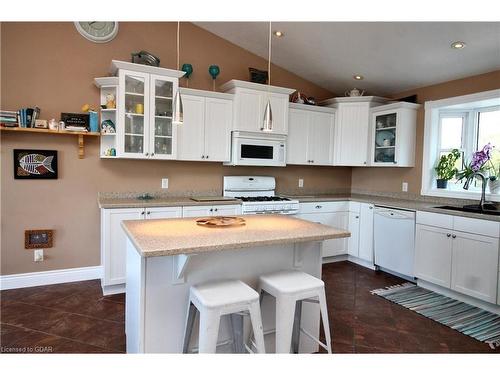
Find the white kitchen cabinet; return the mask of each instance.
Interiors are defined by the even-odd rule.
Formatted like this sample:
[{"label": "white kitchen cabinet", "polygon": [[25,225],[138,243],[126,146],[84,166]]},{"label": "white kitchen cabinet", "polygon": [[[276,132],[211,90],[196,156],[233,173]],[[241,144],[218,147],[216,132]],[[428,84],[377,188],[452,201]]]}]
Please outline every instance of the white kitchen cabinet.
[{"label": "white kitchen cabinet", "polygon": [[417,111],[420,105],[411,103],[401,102],[389,104],[371,108],[370,161],[369,165],[374,166],[403,167],[413,167],[415,160],[416,127]]},{"label": "white kitchen cabinet", "polygon": [[[345,230],[349,230],[349,213],[345,211],[340,212],[329,212],[307,213],[300,213],[295,216],[301,219],[326,225]],[[323,243],[323,257],[328,257],[347,254],[349,238],[341,238],[339,239],[325,240]]]},{"label": "white kitchen cabinet", "polygon": [[[116,130],[116,157],[147,159],[176,159],[176,136],[177,126],[172,124],[173,99],[177,91],[178,85],[178,80],[185,72],[112,60],[112,73],[118,75]],[[105,137],[112,137],[110,134]]]},{"label": "white kitchen cabinet", "polygon": [[233,126],[231,130],[241,131],[260,132],[263,123],[264,113],[268,100],[270,100],[273,118],[273,126],[272,133],[279,134],[288,134],[288,111],[289,95],[296,90],[272,86],[237,80],[232,80],[221,86],[221,91],[228,93],[234,94]]},{"label": "white kitchen cabinet", "polygon": [[177,218],[182,217],[182,207],[149,207],[145,209],[145,219],[162,219]]},{"label": "white kitchen cabinet", "polygon": [[124,208],[122,209],[105,209],[101,210],[101,261],[103,268],[103,277],[101,281],[103,289],[108,286],[125,283],[125,265],[126,243],[126,237],[121,226],[121,222],[125,220],[137,220],[144,219],[144,208]]},{"label": "white kitchen cabinet", "polygon": [[183,101],[184,117],[184,124],[177,129],[177,160],[224,162],[230,160],[230,139],[231,135],[233,104],[232,95],[196,90],[180,88]]},{"label": "white kitchen cabinet", "polygon": [[119,289],[120,284],[124,284],[126,276],[126,236],[120,223],[125,220],[158,219],[174,218],[182,216],[182,207],[149,207],[147,208],[129,208],[107,209],[101,209],[101,263],[103,267],[103,275],[101,282],[104,294],[123,293],[123,285]]},{"label": "white kitchen cabinet", "polygon": [[417,224],[416,229],[415,256],[415,275],[416,277],[444,287],[450,288],[451,282],[452,250],[451,231],[448,229],[439,228],[425,225]]},{"label": "white kitchen cabinet", "polygon": [[359,246],[358,257],[369,262],[373,262],[374,230],[374,205],[369,203],[360,203],[360,207],[359,234]]},{"label": "white kitchen cabinet", "polygon": [[417,212],[415,267],[417,277],[421,279],[494,304],[498,298],[499,244],[499,235],[500,223],[491,221],[424,212]]},{"label": "white kitchen cabinet", "polygon": [[452,237],[453,246],[451,288],[455,291],[463,293],[491,303],[496,303],[497,296],[499,243],[498,238],[493,238],[485,236],[459,232],[453,232]]},{"label": "white kitchen cabinet", "polygon": [[359,257],[359,251],[360,229],[360,214],[357,212],[349,212],[349,224],[348,229],[351,235],[348,239],[348,254],[352,256]]},{"label": "white kitchen cabinet", "polygon": [[336,98],[328,99],[320,104],[337,109],[335,122],[334,149],[333,159],[334,165],[351,166],[367,166],[369,161],[368,152],[370,133],[370,108],[387,103],[388,99],[373,96],[355,97]]},{"label": "white kitchen cabinet", "polygon": [[289,111],[289,125],[287,141],[287,164],[316,165],[332,165],[333,161],[333,144],[335,109],[316,107],[300,104],[291,103]]},{"label": "white kitchen cabinet", "polygon": [[241,214],[241,205],[207,205],[203,206],[183,206],[183,217],[195,217],[218,216],[233,216]]}]

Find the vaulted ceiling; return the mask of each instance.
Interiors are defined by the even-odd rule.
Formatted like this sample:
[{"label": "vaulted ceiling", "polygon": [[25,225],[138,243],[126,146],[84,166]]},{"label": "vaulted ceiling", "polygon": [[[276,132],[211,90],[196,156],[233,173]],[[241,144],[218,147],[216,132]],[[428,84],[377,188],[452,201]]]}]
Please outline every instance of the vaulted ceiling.
[{"label": "vaulted ceiling", "polygon": [[[275,22],[272,29],[284,32],[284,37],[272,39],[272,62],[339,95],[351,87],[366,89],[370,94],[386,95],[433,84],[483,73],[500,69],[500,23],[445,22]],[[196,22],[197,25],[225,39],[262,57],[267,58],[268,38],[268,22]],[[451,49],[451,42],[462,41],[466,43],[466,47],[462,49]],[[362,81],[355,81],[353,77],[356,73],[365,77]]]}]

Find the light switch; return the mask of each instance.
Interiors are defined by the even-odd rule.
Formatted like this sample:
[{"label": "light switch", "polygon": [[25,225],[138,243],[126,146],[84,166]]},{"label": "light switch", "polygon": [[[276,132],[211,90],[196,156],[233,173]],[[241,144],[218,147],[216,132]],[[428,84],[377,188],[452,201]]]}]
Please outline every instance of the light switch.
[{"label": "light switch", "polygon": [[304,180],[300,178],[299,178],[298,182],[298,186],[299,188],[303,188],[304,184]]},{"label": "light switch", "polygon": [[168,189],[168,185],[169,183],[168,178],[162,178],[161,183],[162,190],[163,189]]},{"label": "light switch", "polygon": [[403,182],[402,185],[402,190],[403,192],[407,192],[408,190],[408,184],[407,182]]}]

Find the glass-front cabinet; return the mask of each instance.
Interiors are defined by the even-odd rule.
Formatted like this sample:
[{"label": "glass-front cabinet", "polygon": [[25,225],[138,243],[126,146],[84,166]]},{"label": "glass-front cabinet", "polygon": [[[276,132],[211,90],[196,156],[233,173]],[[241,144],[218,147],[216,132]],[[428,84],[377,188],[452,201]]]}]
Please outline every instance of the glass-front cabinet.
[{"label": "glass-front cabinet", "polygon": [[400,102],[383,105],[371,108],[371,147],[370,166],[399,167],[413,167],[415,162],[415,147],[417,111],[420,106],[419,104]]},{"label": "glass-front cabinet", "polygon": [[[178,88],[178,77],[124,69],[118,69],[119,83],[118,91],[117,144],[117,156],[127,158],[170,159],[176,158],[176,128],[172,123],[173,98]],[[169,72],[178,72],[160,68],[152,68],[157,70]]]}]

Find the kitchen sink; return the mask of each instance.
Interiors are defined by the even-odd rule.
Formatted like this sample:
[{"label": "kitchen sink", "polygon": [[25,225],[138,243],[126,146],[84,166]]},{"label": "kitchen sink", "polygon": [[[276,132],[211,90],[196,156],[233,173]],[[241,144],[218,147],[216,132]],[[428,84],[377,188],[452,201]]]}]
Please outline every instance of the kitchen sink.
[{"label": "kitchen sink", "polygon": [[435,208],[450,210],[465,212],[477,213],[482,214],[498,216],[500,216],[500,211],[497,206],[490,204],[486,204],[484,210],[478,205],[455,206],[447,206],[449,205],[441,206],[436,206]]}]

